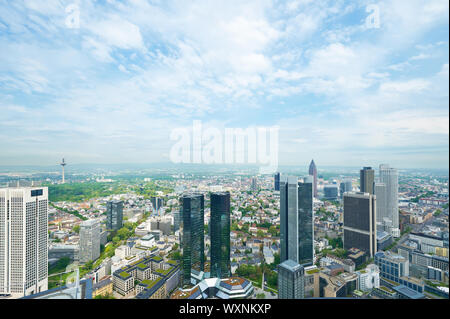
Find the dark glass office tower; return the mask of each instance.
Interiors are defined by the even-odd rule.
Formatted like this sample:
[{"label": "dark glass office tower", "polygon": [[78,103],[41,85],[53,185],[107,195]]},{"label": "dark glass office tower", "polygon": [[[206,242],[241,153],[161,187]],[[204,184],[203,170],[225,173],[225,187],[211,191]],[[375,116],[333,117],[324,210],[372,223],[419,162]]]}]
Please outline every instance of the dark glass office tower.
[{"label": "dark glass office tower", "polygon": [[286,177],[282,176],[280,183],[280,235],[281,249],[280,258],[281,262],[291,260],[305,266],[311,265],[313,262],[314,251],[313,246],[314,233],[313,228],[313,188],[312,177],[307,177],[303,183],[299,183],[296,177]]},{"label": "dark glass office tower", "polygon": [[231,276],[230,251],[230,192],[215,192],[210,195],[211,218],[210,222],[211,254],[211,277],[218,278],[227,278]]},{"label": "dark glass office tower", "polygon": [[280,189],[280,174],[278,171],[274,176],[274,189],[275,191],[279,191]]},{"label": "dark glass office tower", "polygon": [[201,194],[184,194],[181,198],[181,207],[183,227],[182,245],[183,251],[183,284],[191,284],[191,272],[195,272],[198,273],[204,270],[205,255],[204,254],[204,196]]},{"label": "dark glass office tower", "polygon": [[344,237],[343,241],[344,245],[344,249],[348,250],[352,248],[357,248],[368,253],[372,258],[377,250],[377,241],[376,234],[377,230],[376,219],[376,200],[375,195],[359,192],[357,193],[348,193],[344,194]]},{"label": "dark glass office tower", "polygon": [[278,265],[278,299],[304,299],[305,282],[304,273],[304,268],[297,263],[291,260],[287,260]]},{"label": "dark glass office tower", "polygon": [[374,181],[375,171],[370,167],[364,167],[360,172],[360,191],[364,193],[374,194]]},{"label": "dark glass office tower", "polygon": [[303,183],[298,183],[298,200],[299,222],[298,228],[299,240],[299,258],[298,263],[304,266],[309,266],[313,264],[314,248],[314,233],[313,200],[313,179],[310,177],[306,177]]},{"label": "dark glass office tower", "polygon": [[116,231],[123,227],[123,201],[110,201],[106,203],[107,213],[107,222],[106,226],[108,230]]}]

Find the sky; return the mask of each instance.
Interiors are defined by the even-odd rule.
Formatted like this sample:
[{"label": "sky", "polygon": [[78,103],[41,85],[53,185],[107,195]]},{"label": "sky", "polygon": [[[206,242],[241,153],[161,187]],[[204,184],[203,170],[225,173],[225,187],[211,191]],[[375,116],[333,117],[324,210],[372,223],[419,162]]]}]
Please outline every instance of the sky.
[{"label": "sky", "polygon": [[53,165],[65,157],[68,163],[158,163],[170,161],[170,152],[175,142],[169,138],[174,129],[193,126],[193,121],[201,121],[203,127],[226,128],[279,127],[279,164],[306,167],[313,157],[317,166],[377,166],[384,162],[400,168],[448,168],[449,154],[449,12],[449,0],[394,0],[390,1],[294,0],[159,1],[131,0],[15,0],[0,2],[0,165]]}]

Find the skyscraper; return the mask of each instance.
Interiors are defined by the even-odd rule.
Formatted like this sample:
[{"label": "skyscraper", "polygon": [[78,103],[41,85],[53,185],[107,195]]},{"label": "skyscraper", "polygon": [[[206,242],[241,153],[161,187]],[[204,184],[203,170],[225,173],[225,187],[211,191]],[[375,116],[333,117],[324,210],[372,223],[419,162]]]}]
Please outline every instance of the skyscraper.
[{"label": "skyscraper", "polygon": [[280,183],[280,224],[281,228],[280,232],[281,250],[281,262],[289,259],[305,266],[313,264],[314,249],[313,246],[314,233],[313,228],[313,186],[311,177],[306,177],[303,183],[299,183],[297,178],[290,176],[288,177],[282,176]]},{"label": "skyscraper", "polygon": [[111,201],[107,202],[106,206],[107,210],[107,221],[106,225],[108,231],[109,230],[115,231],[120,229],[123,225],[123,201],[119,201],[115,200],[117,201]]},{"label": "skyscraper", "polygon": [[377,202],[376,209],[376,213],[377,225],[378,225],[380,229],[378,230],[384,230],[390,233],[392,231],[389,229],[385,229],[384,226],[386,222],[385,222],[387,218],[391,218],[387,215],[386,208],[386,184],[384,183],[376,182],[374,185],[374,191],[376,198]]},{"label": "skyscraper", "polygon": [[80,237],[79,244],[80,248],[79,253],[79,259],[81,263],[86,263],[90,261],[94,261],[100,257],[100,236],[101,230],[100,221],[97,219],[93,219],[91,220],[83,221],[80,225]]},{"label": "skyscraper", "polygon": [[281,175],[278,171],[274,176],[274,189],[275,191],[279,191],[280,189],[280,175]]},{"label": "skyscraper", "polygon": [[356,192],[358,193],[344,193],[344,237],[343,241],[344,245],[344,249],[348,250],[352,248],[357,248],[368,253],[372,258],[377,250],[376,229],[376,200],[375,196],[368,193]]},{"label": "skyscraper", "polygon": [[210,197],[211,217],[210,225],[211,255],[211,264],[210,269],[211,273],[211,277],[223,278],[227,278],[231,276],[230,249],[230,192],[217,192],[215,193],[211,193]]},{"label": "skyscraper", "polygon": [[304,267],[295,262],[291,260],[287,260],[278,265],[278,299],[304,299],[304,292],[305,282],[304,271]]},{"label": "skyscraper", "polygon": [[251,190],[253,191],[257,191],[258,189],[257,179],[256,177],[252,177],[251,180]]},{"label": "skyscraper", "polygon": [[312,160],[309,167],[309,175],[313,176],[313,193],[314,198],[318,198],[317,180],[317,168],[315,164],[314,160]]},{"label": "skyscraper", "polygon": [[164,201],[162,198],[156,197],[151,197],[151,200],[153,209],[153,213],[157,215],[161,215],[162,209],[163,204],[164,206]]},{"label": "skyscraper", "polygon": [[324,188],[324,198],[330,200],[335,200],[338,198],[339,194],[339,189],[337,185],[325,185]]},{"label": "skyscraper", "polygon": [[0,294],[18,298],[44,291],[48,289],[48,187],[18,187],[16,188],[0,188]]},{"label": "skyscraper", "polygon": [[364,167],[360,172],[360,191],[364,193],[374,194],[374,190],[375,172],[371,167]]},{"label": "skyscraper", "polygon": [[343,198],[345,192],[352,192],[353,189],[352,184],[352,180],[350,179],[346,179],[340,183],[339,191],[340,193],[340,197]]},{"label": "skyscraper", "polygon": [[183,254],[183,280],[184,284],[191,284],[191,272],[198,273],[204,270],[205,255],[204,252],[204,195],[200,194],[184,194],[181,198],[181,204],[183,228],[182,244]]},{"label": "skyscraper", "polygon": [[392,227],[390,232],[393,237],[400,237],[399,222],[398,195],[398,172],[396,168],[391,168],[386,164],[381,164],[380,167],[380,182],[386,184],[385,213],[387,218],[390,219]]}]

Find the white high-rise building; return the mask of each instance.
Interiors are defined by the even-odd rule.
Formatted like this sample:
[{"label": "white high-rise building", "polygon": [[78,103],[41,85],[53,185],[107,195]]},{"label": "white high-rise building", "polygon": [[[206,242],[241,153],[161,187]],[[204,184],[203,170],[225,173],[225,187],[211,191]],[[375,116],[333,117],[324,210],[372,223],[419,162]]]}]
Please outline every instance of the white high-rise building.
[{"label": "white high-rise building", "polygon": [[[376,212],[377,222],[377,226],[379,226],[380,230],[384,230],[383,226],[383,222],[385,218],[389,218],[391,217],[387,215],[386,208],[386,184],[378,182],[377,181],[374,185],[374,193],[376,197],[377,203]],[[390,229],[386,231],[390,232]]]},{"label": "white high-rise building", "polygon": [[100,257],[100,238],[101,228],[99,220],[95,219],[85,221],[80,224],[80,239],[79,243],[80,247],[79,255],[79,259],[81,263],[86,263],[90,261],[94,261]]},{"label": "white high-rise building", "polygon": [[48,290],[48,187],[10,187],[8,188],[0,188],[0,294],[16,298]]},{"label": "white high-rise building", "polygon": [[361,290],[362,291],[369,291],[375,288],[379,288],[380,286],[380,271],[378,266],[374,264],[371,264],[366,267],[366,269],[358,271],[356,273],[358,277],[357,280],[357,289]]},{"label": "white high-rise building", "polygon": [[385,184],[385,190],[386,188],[385,197],[385,216],[383,217],[390,219],[391,223],[391,232],[392,236],[396,237],[400,237],[399,224],[399,219],[398,196],[398,172],[396,168],[391,168],[386,164],[381,164],[380,167],[380,182]]}]

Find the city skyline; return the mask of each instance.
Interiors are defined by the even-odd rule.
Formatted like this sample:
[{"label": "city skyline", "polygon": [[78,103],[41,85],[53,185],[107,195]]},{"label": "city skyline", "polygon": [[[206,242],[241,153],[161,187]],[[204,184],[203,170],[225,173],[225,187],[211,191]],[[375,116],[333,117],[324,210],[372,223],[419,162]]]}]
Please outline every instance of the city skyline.
[{"label": "city skyline", "polygon": [[141,1],[125,2],[120,6],[115,2],[103,3],[79,0],[79,25],[75,25],[66,9],[70,3],[62,1],[19,1],[0,5],[0,35],[2,41],[0,91],[0,103],[4,115],[0,121],[0,146],[3,150],[0,165],[50,165],[63,156],[73,163],[169,162],[170,134],[173,129],[191,126],[193,121],[201,120],[205,127],[238,128],[279,126],[279,163],[284,166],[309,161],[312,156],[319,165],[353,165],[388,162],[394,167],[423,168],[448,168],[448,3],[444,1],[382,1],[378,4],[379,24],[368,24],[368,19],[374,11],[369,9],[370,0],[356,3],[329,1],[229,1],[210,4],[174,1],[159,5]]}]

